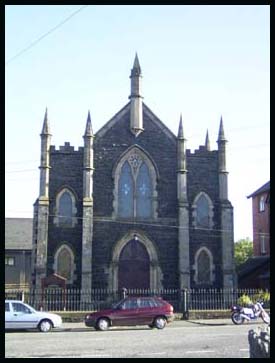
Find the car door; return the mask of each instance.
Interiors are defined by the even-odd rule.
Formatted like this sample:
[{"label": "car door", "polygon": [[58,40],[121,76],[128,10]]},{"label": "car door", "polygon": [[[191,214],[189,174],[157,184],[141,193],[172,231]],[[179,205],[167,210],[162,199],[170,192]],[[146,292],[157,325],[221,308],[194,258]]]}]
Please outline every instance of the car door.
[{"label": "car door", "polygon": [[155,307],[150,298],[140,298],[138,302],[138,310],[137,314],[138,316],[139,325],[148,325],[152,323],[155,316]]},{"label": "car door", "polygon": [[34,312],[28,307],[23,303],[19,302],[10,302],[11,311],[10,320],[10,328],[15,329],[21,329],[34,328],[36,327],[38,322],[38,318]]},{"label": "car door", "polygon": [[5,329],[11,329],[12,327],[12,317],[11,306],[10,302],[5,302]]},{"label": "car door", "polygon": [[119,305],[117,307],[112,318],[113,324],[118,326],[129,325],[136,325],[137,323],[137,299],[135,298],[129,298],[125,300]]}]

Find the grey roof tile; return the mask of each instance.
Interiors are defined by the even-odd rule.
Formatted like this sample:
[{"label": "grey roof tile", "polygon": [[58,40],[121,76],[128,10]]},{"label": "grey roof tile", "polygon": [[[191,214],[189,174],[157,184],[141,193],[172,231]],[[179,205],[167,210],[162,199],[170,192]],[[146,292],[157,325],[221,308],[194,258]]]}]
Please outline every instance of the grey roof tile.
[{"label": "grey roof tile", "polygon": [[8,249],[15,250],[17,249],[22,250],[32,250],[32,238],[33,218],[5,218],[5,249],[8,250]]}]

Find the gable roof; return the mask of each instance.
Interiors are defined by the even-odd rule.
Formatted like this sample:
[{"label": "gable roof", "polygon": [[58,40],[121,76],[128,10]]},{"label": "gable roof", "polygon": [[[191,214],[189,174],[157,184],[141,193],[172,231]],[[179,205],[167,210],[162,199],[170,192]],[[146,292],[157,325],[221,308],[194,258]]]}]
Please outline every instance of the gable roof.
[{"label": "gable roof", "polygon": [[5,218],[5,249],[16,250],[32,250],[32,240],[33,218]]},{"label": "gable roof", "polygon": [[[119,119],[125,115],[125,114],[130,113],[130,102],[131,104],[130,100],[126,105],[113,116],[106,124],[95,133],[95,137],[102,137],[108,130],[114,126]],[[176,137],[172,132],[150,109],[143,101],[143,113],[147,115],[153,123],[157,125],[173,142],[176,143]]]},{"label": "gable roof", "polygon": [[270,191],[270,181],[269,181],[266,183],[254,192],[248,196],[246,197],[248,198],[253,197],[257,195],[265,192]]}]

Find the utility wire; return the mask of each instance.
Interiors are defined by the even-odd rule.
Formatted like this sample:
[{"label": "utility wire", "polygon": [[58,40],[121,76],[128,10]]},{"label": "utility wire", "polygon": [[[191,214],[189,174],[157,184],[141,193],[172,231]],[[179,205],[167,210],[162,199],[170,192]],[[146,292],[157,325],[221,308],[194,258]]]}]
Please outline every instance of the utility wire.
[{"label": "utility wire", "polygon": [[[216,234],[221,232],[226,233],[231,233],[231,230],[225,229],[212,229],[200,227],[182,227],[178,225],[165,224],[153,223],[148,223],[141,221],[133,221],[115,220],[107,218],[106,219],[102,218],[98,219],[95,216],[94,223],[104,223],[125,224],[133,226],[131,227],[145,226],[167,228],[182,230],[191,230],[196,231],[197,234],[201,233],[206,234],[204,233],[208,231],[208,237],[220,237]],[[48,214],[48,217],[61,218],[68,218],[68,216],[57,214]],[[74,217],[69,217],[71,218],[79,220],[88,220],[91,218],[85,217],[80,217],[72,216]],[[269,236],[269,233],[262,232],[260,233],[255,233],[258,235],[264,235]],[[9,218],[21,218],[19,217],[6,217]],[[23,213],[31,213],[26,211],[27,212],[20,212]]]},{"label": "utility wire", "polygon": [[74,16],[86,7],[89,5],[84,5],[70,15],[61,22],[47,32],[41,36],[27,47],[23,49],[15,55],[6,61],[8,62],[4,63],[7,65],[12,61],[14,60],[34,46],[39,43],[39,42],[50,34],[52,33],[63,25]]}]

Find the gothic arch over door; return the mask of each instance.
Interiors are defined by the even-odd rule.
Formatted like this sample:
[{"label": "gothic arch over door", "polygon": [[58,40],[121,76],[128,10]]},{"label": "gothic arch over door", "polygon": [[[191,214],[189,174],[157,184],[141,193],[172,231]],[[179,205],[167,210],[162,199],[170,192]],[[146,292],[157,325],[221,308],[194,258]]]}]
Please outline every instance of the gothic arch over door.
[{"label": "gothic arch over door", "polygon": [[[119,240],[115,244],[112,253],[112,261],[108,269],[109,279],[108,286],[110,289],[117,290],[122,284],[124,280],[119,279],[119,266],[121,271],[123,271],[123,264],[127,266],[127,262],[127,256],[132,256],[132,245],[131,241],[134,240],[138,241],[137,248],[139,252],[137,254],[139,258],[130,258],[131,261],[133,266],[137,261],[137,265],[142,266],[142,261],[143,261],[145,269],[149,266],[149,273],[144,275],[146,276],[144,280],[150,289],[162,289],[162,272],[159,263],[158,253],[153,242],[146,235],[143,231],[137,230],[130,230]],[[144,270],[139,268],[138,274]],[[125,246],[125,251],[123,251]]]},{"label": "gothic arch over door", "polygon": [[121,252],[119,257],[118,272],[118,286],[120,290],[122,287],[131,288],[150,288],[150,259],[147,251],[144,245],[140,242],[138,240],[132,239],[124,246]]}]

